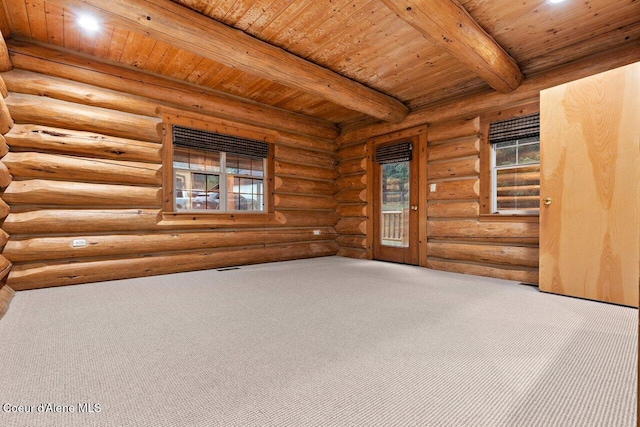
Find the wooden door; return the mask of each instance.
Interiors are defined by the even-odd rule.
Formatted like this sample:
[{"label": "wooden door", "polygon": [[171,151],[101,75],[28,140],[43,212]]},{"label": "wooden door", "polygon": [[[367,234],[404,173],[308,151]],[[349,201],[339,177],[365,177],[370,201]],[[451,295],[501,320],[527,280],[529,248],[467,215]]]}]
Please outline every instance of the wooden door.
[{"label": "wooden door", "polygon": [[540,232],[540,290],[637,307],[640,247],[640,62],[546,90],[541,92],[541,193]]},{"label": "wooden door", "polygon": [[374,157],[373,164],[374,173],[373,186],[373,234],[374,238],[373,251],[373,259],[414,265],[418,265],[418,150],[419,137],[412,138],[382,144],[374,145],[373,149],[376,154],[380,148],[386,148],[404,144],[410,147],[411,156],[410,160],[381,163]]}]

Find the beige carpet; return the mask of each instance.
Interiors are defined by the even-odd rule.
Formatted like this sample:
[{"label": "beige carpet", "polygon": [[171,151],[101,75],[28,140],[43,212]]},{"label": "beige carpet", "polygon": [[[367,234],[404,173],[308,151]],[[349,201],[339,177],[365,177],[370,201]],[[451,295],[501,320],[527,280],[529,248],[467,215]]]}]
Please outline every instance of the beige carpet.
[{"label": "beige carpet", "polygon": [[[0,325],[0,426],[477,426],[636,426],[638,310],[542,293],[535,288],[510,282],[383,263],[331,257],[251,266],[223,272],[207,271],[22,292],[18,293]],[[40,404],[71,405],[75,413],[37,412]],[[32,406],[35,413],[4,413],[17,405]],[[78,404],[99,404],[100,412],[78,412]]]}]

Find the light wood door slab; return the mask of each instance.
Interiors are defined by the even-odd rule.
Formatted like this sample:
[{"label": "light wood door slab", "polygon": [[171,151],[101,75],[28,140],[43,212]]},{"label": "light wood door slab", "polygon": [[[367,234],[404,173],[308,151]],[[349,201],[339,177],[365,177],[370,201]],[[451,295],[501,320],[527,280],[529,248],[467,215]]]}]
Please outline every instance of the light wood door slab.
[{"label": "light wood door slab", "polygon": [[544,291],[638,307],[640,240],[640,62],[631,65],[542,91],[541,96],[541,193],[540,234],[540,289]]}]

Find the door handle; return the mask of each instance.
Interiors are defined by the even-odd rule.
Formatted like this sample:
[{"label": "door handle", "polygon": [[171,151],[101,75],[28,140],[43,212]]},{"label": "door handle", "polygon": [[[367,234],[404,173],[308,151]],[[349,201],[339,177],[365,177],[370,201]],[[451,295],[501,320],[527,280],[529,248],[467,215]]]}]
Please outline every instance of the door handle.
[{"label": "door handle", "polygon": [[550,197],[546,197],[543,201],[544,204],[548,206],[551,205],[552,201],[552,198]]},{"label": "door handle", "polygon": [[411,208],[411,210],[416,211],[418,210],[418,206],[416,205],[412,205]]}]

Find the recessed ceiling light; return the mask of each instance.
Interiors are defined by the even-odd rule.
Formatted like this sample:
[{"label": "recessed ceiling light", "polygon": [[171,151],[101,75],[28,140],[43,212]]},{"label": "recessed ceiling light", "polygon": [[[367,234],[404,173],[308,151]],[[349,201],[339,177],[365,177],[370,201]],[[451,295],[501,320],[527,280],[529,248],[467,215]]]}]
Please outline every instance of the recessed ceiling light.
[{"label": "recessed ceiling light", "polygon": [[77,24],[83,29],[89,32],[94,32],[99,30],[100,26],[98,21],[95,17],[88,15],[82,15],[77,19]]},{"label": "recessed ceiling light", "polygon": [[563,2],[566,0],[546,0],[546,3],[549,4],[558,4]]}]

